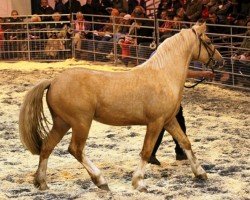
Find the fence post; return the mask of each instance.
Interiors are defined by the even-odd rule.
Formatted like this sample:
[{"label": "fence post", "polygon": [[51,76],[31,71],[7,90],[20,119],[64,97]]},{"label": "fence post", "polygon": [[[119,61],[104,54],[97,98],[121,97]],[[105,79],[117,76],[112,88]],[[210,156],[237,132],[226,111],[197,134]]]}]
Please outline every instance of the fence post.
[{"label": "fence post", "polygon": [[31,61],[31,57],[30,46],[30,38],[29,27],[29,23],[28,19],[26,23],[27,35],[27,46],[28,56],[28,60]]},{"label": "fence post", "polygon": [[157,17],[155,23],[156,21],[156,28],[155,32],[157,36],[156,41],[156,50],[159,45],[160,39],[159,26],[159,20]]},{"label": "fence post", "polygon": [[[113,57],[115,66],[117,66],[117,40],[116,42],[117,35],[117,31],[119,30],[115,29],[116,25],[115,27],[116,23],[116,17],[115,15],[115,20],[113,20],[113,44],[114,52],[113,50],[114,54],[114,59]],[[118,24],[117,25],[118,27]]]},{"label": "fence post", "polygon": [[[73,30],[71,40],[71,49],[72,53],[71,54],[72,58],[76,58],[76,50],[74,42],[75,33],[74,29],[75,31],[74,27],[75,29],[73,22],[73,15],[75,14],[71,13],[70,18],[70,26],[72,29]],[[81,38],[80,39],[81,41]]]},{"label": "fence post", "polygon": [[235,81],[234,78],[235,80],[234,71],[234,62],[231,62],[231,60],[233,53],[232,49],[233,45],[233,38],[232,40],[233,34],[232,27],[230,27],[230,41],[231,45],[230,43],[231,47],[231,51],[230,60],[232,71],[231,69],[232,75],[232,85],[235,86]]}]

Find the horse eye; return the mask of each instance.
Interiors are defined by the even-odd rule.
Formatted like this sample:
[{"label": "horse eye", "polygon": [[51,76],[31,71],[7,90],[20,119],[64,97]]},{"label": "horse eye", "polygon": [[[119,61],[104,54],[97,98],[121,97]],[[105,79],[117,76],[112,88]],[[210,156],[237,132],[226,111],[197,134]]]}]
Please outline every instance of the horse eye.
[{"label": "horse eye", "polygon": [[205,42],[209,45],[211,45],[213,43],[210,41]]}]

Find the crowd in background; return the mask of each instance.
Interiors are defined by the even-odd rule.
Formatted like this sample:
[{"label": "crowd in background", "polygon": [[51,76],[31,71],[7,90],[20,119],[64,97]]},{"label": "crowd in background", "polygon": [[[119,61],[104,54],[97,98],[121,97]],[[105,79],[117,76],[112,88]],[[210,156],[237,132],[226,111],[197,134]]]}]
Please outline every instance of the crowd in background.
[{"label": "crowd in background", "polygon": [[[55,7],[53,8],[48,4],[48,0],[41,0],[39,7],[33,8],[34,14],[29,18],[24,18],[20,17],[17,10],[11,11],[11,17],[5,18],[0,18],[0,52],[1,56],[6,56],[1,52],[8,51],[14,52],[12,54],[8,54],[8,58],[18,58],[28,56],[22,52],[28,49],[27,44],[19,40],[30,38],[30,48],[33,52],[31,56],[37,57],[37,51],[43,49],[46,58],[54,58],[60,56],[65,49],[73,47],[77,49],[82,49],[99,52],[96,56],[97,60],[104,61],[108,60],[115,50],[120,54],[119,58],[127,67],[129,62],[133,61],[133,57],[139,57],[139,63],[143,62],[147,59],[154,49],[150,46],[155,43],[156,34],[154,32],[155,20],[148,20],[157,16],[159,23],[159,40],[160,42],[176,33],[176,29],[185,28],[187,25],[183,21],[190,22],[205,21],[210,24],[216,24],[246,26],[250,26],[250,1],[244,0],[161,0],[156,10],[155,15],[149,13],[146,0],[129,0],[125,1],[113,0],[86,0],[86,4],[81,6],[79,0],[73,0],[69,1],[64,4],[62,0],[55,0]],[[236,62],[239,60],[249,60],[250,38],[245,38],[243,42],[239,37],[235,42],[242,42],[240,50],[236,51],[232,57]],[[230,30],[224,27],[216,26],[208,26],[208,32],[214,33],[227,34]],[[249,30],[238,28],[231,34],[240,34],[249,36]],[[91,54],[86,53],[85,58],[92,59]],[[67,43],[66,39],[73,42]],[[103,15],[108,17],[94,16]],[[115,42],[118,46],[113,46]],[[25,31],[28,27],[29,31]],[[90,43],[88,39],[92,40]]]}]

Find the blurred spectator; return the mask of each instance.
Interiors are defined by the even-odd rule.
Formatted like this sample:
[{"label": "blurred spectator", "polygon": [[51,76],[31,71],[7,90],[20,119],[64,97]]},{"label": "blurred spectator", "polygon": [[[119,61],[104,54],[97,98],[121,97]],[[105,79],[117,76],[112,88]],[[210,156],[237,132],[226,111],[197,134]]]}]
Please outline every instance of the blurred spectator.
[{"label": "blurred spectator", "polygon": [[182,7],[178,9],[176,15],[176,17],[179,17],[180,21],[184,21],[185,13],[185,11],[183,7]]},{"label": "blurred spectator", "polygon": [[160,38],[160,42],[162,42],[167,38],[172,36],[179,32],[180,29],[184,28],[188,28],[187,25],[181,22],[182,20],[182,18],[178,16],[175,16],[172,20],[172,21],[169,26],[167,29],[167,30]]},{"label": "blurred spectator", "polygon": [[124,4],[125,1],[123,0],[113,0],[113,8],[115,8],[119,10],[121,12],[127,12]]},{"label": "blurred spectator", "polygon": [[13,58],[17,59],[19,54],[21,54],[16,51],[19,51],[21,48],[21,42],[16,40],[20,40],[22,35],[21,30],[22,32],[22,24],[18,24],[23,21],[20,18],[17,10],[12,10],[11,13],[11,17],[9,20],[10,24],[11,23],[13,24],[8,25],[8,29],[5,31],[7,32],[6,39],[8,40],[7,47],[9,51],[11,51],[10,55],[9,53],[9,58]]},{"label": "blurred spectator", "polygon": [[165,20],[161,22],[164,22],[162,23],[161,24],[159,28],[160,39],[162,37],[166,38],[171,36],[171,30],[173,23],[172,21],[168,21],[174,19],[172,18],[172,14],[168,15],[168,11],[167,10],[163,10],[165,11],[162,11],[161,16],[161,20]]},{"label": "blurred spectator", "polygon": [[[208,24],[217,24],[219,23],[219,19],[216,14],[215,12],[209,12],[209,15],[207,21]],[[207,32],[214,33],[218,33],[218,31],[214,31],[217,29],[217,26],[209,26],[208,30],[209,28],[209,31]]]},{"label": "blurred spectator", "polygon": [[[114,35],[114,39],[113,40],[115,43],[115,45],[117,41],[119,45],[117,49],[118,55],[122,54],[122,60],[126,66],[127,66],[130,59],[129,57],[130,53],[130,48],[131,44],[134,44],[134,40],[129,35],[129,31],[131,23],[131,15],[123,13],[120,13],[119,17],[122,17],[122,15],[124,15],[123,18],[121,18],[117,31],[118,32]],[[111,58],[113,53],[112,51],[111,54],[110,53],[109,58]]]},{"label": "blurred spectator", "polygon": [[61,14],[67,14],[67,9],[65,5],[64,5],[62,1],[64,0],[55,0],[55,5],[54,12],[57,12]]},{"label": "blurred spectator", "polygon": [[202,4],[201,0],[189,0],[187,4],[186,15],[187,20],[192,22],[196,22],[201,16],[202,10]]},{"label": "blurred spectator", "polygon": [[167,5],[168,16],[172,16],[173,17],[175,16],[178,9],[182,7],[182,5],[180,1],[181,0],[169,0],[168,4]]},{"label": "blurred spectator", "polygon": [[70,0],[72,1],[67,1],[65,4],[65,6],[68,14],[69,13],[76,13],[81,11],[81,3],[77,0]]},{"label": "blurred spectator", "polygon": [[[233,22],[232,25],[241,26],[246,26],[247,22],[247,17],[246,19],[245,15],[239,14],[238,13],[236,17],[235,17]],[[244,34],[246,32],[245,28],[238,27],[236,28],[231,29],[233,30],[232,33],[235,34]],[[240,38],[240,40],[237,38],[233,38],[234,42],[242,41],[241,40]]]},{"label": "blurred spectator", "polygon": [[[35,13],[38,15],[52,15],[54,12],[53,8],[48,4],[48,0],[40,0],[40,4],[37,9]],[[40,20],[45,21],[51,21],[52,18],[49,16],[44,16],[40,18],[42,19]]]},{"label": "blurred spectator", "polygon": [[162,12],[167,10],[167,8],[168,0],[161,0],[159,6],[158,4],[157,14],[157,18],[161,19],[159,18],[161,18],[161,14]]},{"label": "blurred spectator", "polygon": [[52,30],[52,32],[48,32],[48,38],[55,37],[57,37],[58,33],[59,35],[60,33],[64,27],[64,31],[67,27],[66,27],[67,25],[62,22],[61,21],[61,14],[59,12],[55,12],[52,16],[52,18],[54,23],[50,22],[48,23],[47,28],[47,29]]},{"label": "blurred spectator", "polygon": [[127,14],[122,18],[122,19],[120,24],[118,28],[118,32],[123,35],[125,35],[129,33],[130,26],[131,24],[131,19],[132,21],[131,15]]},{"label": "blurred spectator", "polygon": [[95,14],[102,15],[108,15],[111,13],[108,11],[111,11],[113,7],[113,4],[111,0],[92,0],[92,6],[93,4]]},{"label": "blurred spectator", "polygon": [[40,22],[41,22],[41,17],[39,15],[35,14],[31,17],[29,24],[28,22],[29,33],[28,37],[30,42],[29,43],[31,52],[30,55],[33,58],[39,58],[39,54],[35,51],[40,51],[43,47],[43,43],[39,40],[45,38],[45,33],[41,33],[42,26]]},{"label": "blurred spectator", "polygon": [[180,0],[180,4],[181,3],[183,9],[186,10],[187,6],[188,0]]},{"label": "blurred spectator", "polygon": [[172,35],[173,35],[179,32],[180,29],[184,28],[188,28],[188,26],[184,23],[180,22],[183,21],[183,18],[182,18],[178,15],[174,17],[173,20],[174,21],[172,27]]},{"label": "blurred spectator", "polygon": [[48,29],[52,31],[50,32],[48,32],[48,40],[45,49],[45,55],[46,55],[51,58],[54,58],[59,54],[60,50],[64,50],[65,48],[64,43],[62,39],[66,37],[66,33],[67,29],[66,24],[64,24],[60,22],[61,18],[61,14],[59,12],[55,12],[52,16],[53,22],[55,23],[49,23],[48,25]]},{"label": "blurred spectator", "polygon": [[110,53],[112,48],[113,48],[112,37],[113,39],[113,33],[115,33],[117,32],[120,20],[119,17],[119,12],[117,9],[113,8],[111,12],[108,24],[105,25],[102,29],[94,31],[94,36],[95,40],[99,40],[97,47],[97,52],[101,53],[97,55],[98,60],[107,60],[106,57],[105,53]]},{"label": "blurred spectator", "polygon": [[208,8],[208,10],[209,12],[216,13],[216,11],[217,11],[219,6],[218,1],[219,0],[211,0],[206,4]]},{"label": "blurred spectator", "polygon": [[[128,33],[129,27],[130,24],[129,24],[131,17],[130,15],[123,12],[121,12],[115,21],[115,25],[113,27],[113,35],[112,42],[117,42],[121,36],[127,33]],[[129,26],[126,26],[127,25]]]},{"label": "blurred spectator", "polygon": [[[216,24],[220,24],[220,23],[219,19],[220,20],[216,14],[215,12],[210,11],[209,14],[209,16],[207,20],[205,21],[208,23],[207,28],[207,32],[212,33],[228,33],[229,30],[226,27],[216,26]],[[218,36],[214,36],[217,38],[216,41],[218,43],[223,42],[223,37],[218,38]],[[211,36],[211,39],[213,39],[213,36]]]},{"label": "blurred spectator", "polygon": [[125,37],[119,40],[119,44],[122,50],[122,61],[125,65],[127,68],[130,60],[131,60],[130,57],[130,49],[131,45],[135,44],[135,40],[128,36],[125,36]]},{"label": "blurred spectator", "polygon": [[249,56],[250,50],[250,21],[248,21],[247,24],[247,30],[245,34],[246,37],[244,39],[240,46],[240,50],[239,48],[234,55],[231,57],[235,60],[239,60],[239,59],[243,60],[247,57]]},{"label": "blurred spectator", "polygon": [[76,20],[74,22],[74,30],[75,32],[73,40],[73,44],[76,48],[77,49],[81,49],[81,42],[83,38],[84,40],[86,32],[90,29],[89,24],[87,24],[82,13],[83,12],[77,12],[76,15]]},{"label": "blurred spectator", "polygon": [[202,12],[201,16],[203,20],[204,20],[208,19],[209,15],[209,8],[208,3],[211,1],[207,0],[203,0],[202,3]]},{"label": "blurred spectator", "polygon": [[36,39],[41,38],[40,35],[39,31],[41,28],[41,24],[38,22],[41,22],[41,17],[38,15],[34,14],[34,16],[33,14],[28,25],[29,27],[29,38],[32,39]]},{"label": "blurred spectator", "polygon": [[17,10],[12,10],[11,13],[11,17],[9,21],[10,23],[14,23],[9,26],[11,30],[12,33],[8,34],[8,39],[13,40],[15,40],[19,38],[17,37],[21,35],[17,33],[21,28],[22,30],[22,25],[18,23],[22,22],[22,19],[20,18]]},{"label": "blurred spectator", "polygon": [[245,16],[250,16],[250,1],[248,0],[237,0],[238,4],[238,13],[239,13]]},{"label": "blurred spectator", "polygon": [[141,6],[145,11],[146,13],[146,1],[144,0],[128,0],[128,14],[132,14],[132,13],[137,6]]},{"label": "blurred spectator", "polygon": [[129,32],[134,35],[136,35],[136,38],[138,46],[138,51],[139,63],[142,63],[149,57],[153,50],[150,47],[150,45],[153,41],[153,30],[154,24],[152,20],[148,20],[144,8],[140,6],[136,6],[134,10],[131,15],[134,19],[134,23],[132,24]]},{"label": "blurred spectator", "polygon": [[233,9],[233,8],[232,4],[230,0],[219,0],[217,12],[216,10],[216,13],[219,19],[219,22],[222,24],[226,24],[227,22],[227,15],[228,17],[231,13],[232,15]]},{"label": "blurred spectator", "polygon": [[[86,0],[86,4],[82,6],[81,11],[83,13],[89,15],[97,14],[99,13],[95,13],[95,11],[94,7],[92,3],[92,0]],[[92,17],[90,16],[85,16],[84,18],[88,21],[92,21]]]}]

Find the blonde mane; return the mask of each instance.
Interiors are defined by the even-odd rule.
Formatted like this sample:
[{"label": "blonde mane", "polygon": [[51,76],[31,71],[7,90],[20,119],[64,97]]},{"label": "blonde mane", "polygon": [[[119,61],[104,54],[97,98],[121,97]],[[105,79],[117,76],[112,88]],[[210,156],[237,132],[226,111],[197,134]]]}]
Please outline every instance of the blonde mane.
[{"label": "blonde mane", "polygon": [[190,36],[190,29],[182,29],[179,33],[169,38],[167,38],[164,42],[160,44],[156,51],[154,55],[144,63],[142,64],[144,68],[145,67],[164,68],[166,65],[166,63],[171,64],[176,64],[176,61],[177,63],[179,59],[182,59],[184,55],[181,53],[188,53],[192,52],[192,49],[190,49],[190,45],[193,41]]}]

